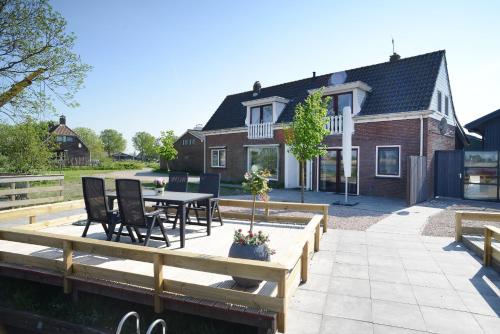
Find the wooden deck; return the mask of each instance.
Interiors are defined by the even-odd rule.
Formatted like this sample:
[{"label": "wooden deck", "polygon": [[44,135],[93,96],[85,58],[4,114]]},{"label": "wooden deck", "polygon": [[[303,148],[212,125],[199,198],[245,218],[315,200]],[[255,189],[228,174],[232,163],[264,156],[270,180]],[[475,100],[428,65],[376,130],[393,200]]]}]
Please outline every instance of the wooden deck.
[{"label": "wooden deck", "polygon": [[[249,230],[248,221],[227,219],[231,217],[246,218],[245,213],[225,213],[226,218],[223,226],[214,222],[211,236],[206,236],[206,228],[192,225],[187,227],[186,248],[179,250],[178,230],[169,230],[168,234],[172,244],[170,248],[165,248],[164,242],[152,241],[150,247],[133,245],[127,237],[123,237],[120,243],[106,241],[101,225],[91,225],[88,238],[80,238],[84,226],[73,223],[85,217],[80,214],[13,228],[0,228],[0,260],[5,272],[14,270],[16,266],[23,272],[32,268],[49,272],[60,278],[67,293],[84,282],[96,284],[110,284],[115,288],[144,294],[148,300],[152,299],[157,313],[173,303],[165,303],[165,298],[202,305],[208,310],[217,308],[263,316],[276,317],[278,330],[284,332],[288,298],[292,295],[300,282],[307,280],[309,259],[313,252],[319,249],[321,225],[325,226],[326,220],[323,214],[306,217],[282,217],[273,214],[272,210],[285,210],[289,208],[308,212],[325,213],[323,206],[288,203],[268,203],[259,219],[268,222],[258,222],[255,228],[270,235],[272,248],[276,250],[270,262],[263,262],[228,258],[227,255],[235,229]],[[238,287],[231,278],[231,275],[264,280],[258,288],[249,290]],[[231,200],[220,204],[232,207],[248,208],[250,202]],[[0,212],[0,219],[18,218],[22,211],[15,209],[10,213]],[[44,212],[44,207],[39,207],[25,210],[26,217]],[[67,204],[73,210],[80,205]]]}]

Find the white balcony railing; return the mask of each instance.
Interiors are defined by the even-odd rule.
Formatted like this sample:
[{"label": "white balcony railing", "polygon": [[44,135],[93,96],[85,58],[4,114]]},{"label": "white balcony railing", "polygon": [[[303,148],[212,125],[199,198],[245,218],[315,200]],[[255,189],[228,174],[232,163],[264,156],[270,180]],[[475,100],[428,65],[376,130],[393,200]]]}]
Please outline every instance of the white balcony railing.
[{"label": "white balcony railing", "polygon": [[273,123],[269,122],[265,123],[250,124],[248,127],[248,138],[251,139],[256,139],[273,138]]},{"label": "white balcony railing", "polygon": [[330,135],[341,134],[342,134],[343,130],[343,116],[341,115],[338,115],[334,116],[329,116],[327,117],[328,121],[326,128],[330,133]]}]

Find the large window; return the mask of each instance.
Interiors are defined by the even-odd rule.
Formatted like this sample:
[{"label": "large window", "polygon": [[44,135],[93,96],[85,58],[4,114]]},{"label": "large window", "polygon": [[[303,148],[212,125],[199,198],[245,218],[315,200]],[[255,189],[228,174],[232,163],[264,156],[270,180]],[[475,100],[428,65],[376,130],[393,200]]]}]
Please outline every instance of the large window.
[{"label": "large window", "polygon": [[278,156],[279,152],[278,147],[272,146],[274,147],[261,146],[259,147],[248,147],[248,164],[247,169],[250,170],[255,165],[259,170],[263,169],[267,169],[271,173],[270,180],[278,180]]},{"label": "large window", "polygon": [[255,124],[273,122],[273,120],[272,105],[265,105],[263,106],[252,107],[251,109],[250,118],[250,124]]},{"label": "large window", "polygon": [[397,146],[376,146],[376,176],[381,177],[400,177],[401,163],[400,154],[401,148],[398,144]]},{"label": "large window", "polygon": [[226,166],[226,149],[212,149],[211,152],[211,167],[218,168],[225,168]]},{"label": "large window", "polygon": [[70,136],[58,135],[56,138],[56,142],[60,142],[58,143],[65,142],[72,142],[74,141],[74,137]]},{"label": "large window", "polygon": [[339,94],[331,95],[331,100],[327,108],[327,115],[330,116],[338,115],[343,113],[343,108],[346,107],[351,107],[351,113],[352,111],[352,93],[342,93],[344,94]]},{"label": "large window", "polygon": [[464,154],[464,197],[468,199],[474,199],[497,200],[498,196],[498,155],[498,151],[466,151]]}]

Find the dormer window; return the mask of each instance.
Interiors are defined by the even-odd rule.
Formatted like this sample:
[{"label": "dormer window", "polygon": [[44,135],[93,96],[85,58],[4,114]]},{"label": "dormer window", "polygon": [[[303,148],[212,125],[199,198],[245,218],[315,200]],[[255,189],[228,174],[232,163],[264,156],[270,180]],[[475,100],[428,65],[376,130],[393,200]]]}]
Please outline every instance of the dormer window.
[{"label": "dormer window", "polygon": [[329,116],[333,116],[337,115],[342,114],[344,106],[345,107],[350,107],[352,112],[353,110],[353,96],[351,92],[346,93],[330,95],[328,95],[332,98],[328,106],[327,111],[327,115]]},{"label": "dormer window", "polygon": [[273,113],[272,104],[268,104],[270,105],[265,105],[261,106],[251,107],[250,118],[250,124],[254,124],[265,123],[273,122]]}]

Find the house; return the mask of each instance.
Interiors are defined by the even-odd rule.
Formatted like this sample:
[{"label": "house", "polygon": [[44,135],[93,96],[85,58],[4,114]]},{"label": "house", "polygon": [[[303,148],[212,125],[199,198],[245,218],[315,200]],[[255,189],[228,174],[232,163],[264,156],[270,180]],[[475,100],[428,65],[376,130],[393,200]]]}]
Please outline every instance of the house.
[{"label": "house", "polygon": [[90,151],[76,133],[66,125],[66,116],[60,115],[59,124],[52,127],[49,131],[55,136],[57,147],[55,151],[56,155],[56,159],[60,164],[65,165],[77,166],[88,165],[90,162]]},{"label": "house", "polygon": [[[199,174],[203,172],[204,168],[204,144],[205,138],[203,132],[201,131],[203,127],[199,125],[193,129],[189,129],[176,140],[174,146],[178,153],[177,159],[168,162],[168,167],[173,171],[183,171],[195,174]],[[160,158],[160,169],[167,169],[166,161]]]},{"label": "house", "polygon": [[111,156],[113,160],[114,161],[131,160],[135,160],[138,158],[134,155],[122,152],[117,152],[119,153],[113,153]]},{"label": "house", "polygon": [[310,190],[344,193],[344,181],[342,169],[342,111],[345,106],[351,107],[354,123],[352,162],[353,177],[349,178],[349,193],[404,198],[406,194],[408,156],[427,156],[427,179],[429,196],[433,196],[433,160],[435,150],[454,150],[457,142],[466,142],[464,133],[456,118],[448,74],[445,50],[402,59],[394,53],[388,62],[318,76],[314,73],[308,78],[263,88],[259,82],[255,83],[252,90],[227,96],[222,102],[203,129],[205,137],[205,171],[220,173],[223,181],[240,182],[245,171],[254,165],[271,170],[271,179],[288,188],[299,188],[299,163],[289,152],[285,142],[284,129],[293,119],[296,105],[317,89],[323,88],[323,95],[333,97],[328,110],[328,135],[324,142],[329,149],[325,157],[318,157],[307,163],[306,186]]},{"label": "house", "polygon": [[475,133],[479,134],[482,138],[481,148],[485,150],[493,150],[500,151],[500,109],[495,111],[477,119],[471,122],[464,126],[468,130]]}]

